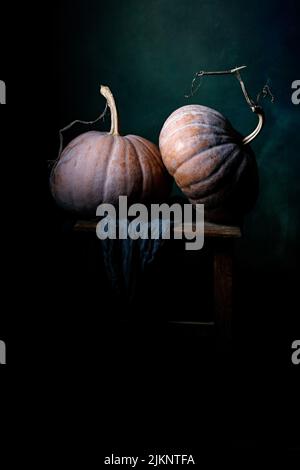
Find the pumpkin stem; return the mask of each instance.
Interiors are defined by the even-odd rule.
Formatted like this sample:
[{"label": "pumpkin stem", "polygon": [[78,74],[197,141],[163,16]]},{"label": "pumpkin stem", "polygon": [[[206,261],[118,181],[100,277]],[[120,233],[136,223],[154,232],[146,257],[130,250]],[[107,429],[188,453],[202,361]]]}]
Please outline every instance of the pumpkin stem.
[{"label": "pumpkin stem", "polygon": [[112,93],[109,87],[107,86],[101,85],[100,89],[100,93],[105,97],[107,101],[107,105],[109,106],[111,114],[111,125],[110,134],[113,135],[119,135],[118,126],[118,115],[116,106],[114,98]]},{"label": "pumpkin stem", "polygon": [[[200,71],[196,73],[193,79],[191,86],[191,91],[190,95],[186,95],[186,98],[191,98],[199,88],[201,83],[200,81],[195,91],[194,87],[196,79],[200,77],[201,80],[204,75],[218,75],[235,74],[240,84],[244,97],[252,112],[258,116],[258,123],[256,127],[252,133],[242,139],[242,144],[245,145],[249,144],[260,132],[264,124],[265,119],[264,114],[262,107],[258,105],[258,100],[260,95],[259,95],[256,103],[249,95],[246,88],[241,76],[240,71],[246,68],[246,66],[239,66],[241,67],[236,67],[229,70],[213,71]],[[264,97],[268,95],[271,97],[271,101],[274,102],[274,97],[269,88],[266,84],[263,89],[262,93]]]},{"label": "pumpkin stem", "polygon": [[247,136],[243,138],[242,143],[244,145],[246,145],[256,138],[256,137],[260,132],[264,124],[265,119],[264,114],[262,107],[252,100],[248,93],[244,83],[241,77],[239,70],[238,69],[234,71],[239,82],[244,96],[246,101],[248,104],[252,112],[256,114],[258,117],[258,123],[255,129]]}]

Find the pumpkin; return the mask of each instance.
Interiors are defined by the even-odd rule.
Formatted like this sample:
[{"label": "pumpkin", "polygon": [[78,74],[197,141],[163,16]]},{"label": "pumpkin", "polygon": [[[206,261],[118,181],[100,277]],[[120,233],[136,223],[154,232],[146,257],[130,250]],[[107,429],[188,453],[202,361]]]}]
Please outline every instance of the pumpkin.
[{"label": "pumpkin", "polygon": [[58,159],[50,175],[50,185],[52,194],[57,203],[65,209],[86,214],[95,214],[97,206],[103,203],[117,204],[120,195],[127,196],[129,203],[140,202],[158,201],[166,197],[170,189],[170,183],[171,179],[164,166],[157,146],[144,138],[134,135],[120,136],[118,129],[118,115],[113,95],[108,87],[101,86],[100,92],[106,99],[111,112],[111,127],[110,132],[89,131],[78,136],[67,145]]},{"label": "pumpkin", "polygon": [[171,114],[163,125],[159,139],[159,146],[164,164],[182,191],[193,204],[204,204],[205,216],[207,221],[228,222],[238,221],[244,213],[251,209],[257,197],[258,191],[258,175],[255,157],[250,147],[244,144],[248,142],[250,136],[243,141],[239,133],[234,130],[228,120],[216,110],[200,105],[187,105],[178,109]]}]

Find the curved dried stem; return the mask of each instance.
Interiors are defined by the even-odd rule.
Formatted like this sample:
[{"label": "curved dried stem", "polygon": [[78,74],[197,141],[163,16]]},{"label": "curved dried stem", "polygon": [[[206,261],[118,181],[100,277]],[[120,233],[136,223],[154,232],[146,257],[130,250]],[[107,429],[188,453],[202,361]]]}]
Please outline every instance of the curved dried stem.
[{"label": "curved dried stem", "polygon": [[[198,85],[195,90],[194,86],[198,78],[202,79],[203,76],[220,75],[234,74],[238,80],[242,90],[244,97],[252,112],[254,112],[258,117],[258,123],[255,129],[247,136],[243,138],[242,143],[245,145],[249,144],[260,132],[264,124],[264,113],[262,107],[258,105],[258,101],[261,94],[259,94],[256,102],[251,98],[247,90],[244,82],[241,76],[240,71],[246,68],[246,66],[239,66],[228,70],[214,71],[200,71],[196,73],[192,81],[191,88],[191,94],[185,97],[189,98],[194,95],[201,85],[201,81]],[[268,85],[265,85],[261,93],[262,93],[263,97],[270,96],[273,103],[274,97],[270,90]]]},{"label": "curved dried stem", "polygon": [[75,120],[63,128],[59,130],[60,142],[59,152],[58,157],[59,158],[61,154],[63,146],[63,133],[72,127],[74,126],[72,125],[79,124],[90,125],[94,124],[104,117],[107,111],[107,106],[108,108],[107,102],[104,110],[101,115],[96,118],[95,120],[91,121]]},{"label": "curved dried stem", "polygon": [[54,160],[49,160],[47,161],[48,165],[48,167],[54,167],[57,163],[58,162],[62,152],[63,148],[63,133],[72,127],[74,126],[72,125],[79,124],[90,125],[94,124],[106,116],[108,106],[107,102],[103,112],[96,119],[91,121],[75,120],[63,128],[59,130],[59,142],[60,142],[58,154],[57,158]]},{"label": "curved dried stem", "polygon": [[116,136],[114,135],[119,135],[118,116],[117,109],[114,97],[109,87],[107,86],[101,85],[100,89],[100,93],[106,98],[108,107],[110,108],[111,114],[111,125],[110,134]]}]

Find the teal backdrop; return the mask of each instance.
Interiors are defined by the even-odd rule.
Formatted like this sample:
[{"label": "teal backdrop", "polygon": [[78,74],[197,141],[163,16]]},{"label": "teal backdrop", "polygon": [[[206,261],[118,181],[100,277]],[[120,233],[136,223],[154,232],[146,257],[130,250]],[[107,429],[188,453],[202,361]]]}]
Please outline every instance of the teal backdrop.
[{"label": "teal backdrop", "polygon": [[[103,2],[98,0],[76,1],[62,1],[55,20],[57,26],[54,39],[59,53],[54,58],[54,73],[59,82],[59,98],[56,104],[57,129],[77,118],[87,120],[95,119],[103,110],[105,103],[99,92],[100,83],[111,87],[118,104],[122,133],[138,134],[158,143],[159,132],[167,116],[177,108],[189,103],[198,103],[212,107],[225,114],[240,133],[247,134],[256,125],[256,119],[247,106],[237,81],[233,76],[204,78],[197,94],[190,99],[184,98],[190,89],[191,81],[196,71],[226,69],[238,65],[248,65],[242,76],[253,98],[267,82],[276,98],[273,104],[267,99],[262,101],[266,116],[266,126],[252,145],[258,160],[260,179],[260,194],[257,206],[245,219],[245,236],[239,247],[239,258],[243,267],[256,270],[295,270],[299,228],[299,154],[300,144],[299,121],[300,106],[291,104],[291,83],[299,77],[297,42],[298,29],[297,2],[261,1],[254,0],[246,2],[215,0],[118,0]],[[109,129],[109,118],[98,126],[101,130]],[[83,132],[79,126],[77,132]]]}]

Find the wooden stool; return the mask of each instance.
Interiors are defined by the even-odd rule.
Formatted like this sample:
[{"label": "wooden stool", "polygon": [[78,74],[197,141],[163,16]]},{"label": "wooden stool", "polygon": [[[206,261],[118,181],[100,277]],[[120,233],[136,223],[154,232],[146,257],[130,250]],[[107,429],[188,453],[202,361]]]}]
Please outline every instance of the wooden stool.
[{"label": "wooden stool", "polygon": [[[213,279],[213,291],[214,319],[212,322],[182,321],[175,321],[169,322],[175,325],[197,328],[200,334],[205,336],[214,333],[225,340],[230,340],[232,336],[232,319],[233,297],[232,289],[233,271],[233,248],[234,240],[241,237],[241,229],[237,226],[229,226],[210,223],[205,223],[204,234],[205,239],[204,243],[208,239],[212,247]],[[96,232],[97,219],[88,221],[82,220],[78,220],[74,226],[74,232]],[[185,226],[184,233],[187,233],[189,227]],[[193,232],[195,235],[195,227],[193,227]],[[179,229],[182,233],[184,229]],[[197,252],[195,250],[195,257]]]},{"label": "wooden stool", "polygon": [[[205,336],[216,333],[217,335],[225,340],[231,340],[232,334],[233,286],[233,250],[234,240],[241,237],[241,231],[240,227],[215,224],[205,222],[204,233],[205,240],[209,239],[212,249],[213,277],[213,292],[214,320],[211,322],[201,322],[193,321],[189,322],[181,321],[172,322],[170,323],[188,327],[197,327],[198,334]],[[195,227],[193,227],[193,233],[195,233]],[[188,228],[185,227],[185,234]]]}]

